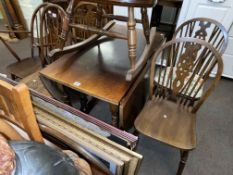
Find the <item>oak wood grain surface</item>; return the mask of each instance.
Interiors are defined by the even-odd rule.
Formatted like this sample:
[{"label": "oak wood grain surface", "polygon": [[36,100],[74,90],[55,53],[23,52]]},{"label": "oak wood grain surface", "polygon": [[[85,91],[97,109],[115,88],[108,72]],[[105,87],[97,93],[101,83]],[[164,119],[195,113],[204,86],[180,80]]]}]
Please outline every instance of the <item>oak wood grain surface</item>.
[{"label": "oak wood grain surface", "polygon": [[[128,82],[125,79],[125,74],[130,66],[128,55],[128,50],[127,41],[116,39],[112,39],[102,38],[96,43],[85,48],[81,51],[65,55],[39,72],[41,73],[41,75],[51,80],[55,81],[71,88],[89,95],[113,104],[118,105],[120,101],[124,96],[127,92],[134,81]],[[138,32],[138,38],[137,55],[141,55],[146,43],[145,39],[141,30]]]},{"label": "oak wood grain surface", "polygon": [[152,138],[173,146],[178,148],[187,149],[192,149],[196,147],[196,115],[188,112],[181,107],[177,107],[175,103],[168,101],[155,99],[148,102],[143,109],[140,115],[144,115],[141,117],[139,116],[135,122],[135,126],[137,126],[137,130],[148,136]]}]

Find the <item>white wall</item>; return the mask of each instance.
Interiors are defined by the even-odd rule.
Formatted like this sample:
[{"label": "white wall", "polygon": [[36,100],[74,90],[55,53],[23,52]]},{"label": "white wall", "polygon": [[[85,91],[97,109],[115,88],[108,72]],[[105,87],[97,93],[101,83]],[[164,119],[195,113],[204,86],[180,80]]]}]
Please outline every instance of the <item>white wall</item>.
[{"label": "white wall", "polygon": [[27,24],[28,29],[30,29],[30,25],[31,19],[33,12],[37,6],[41,4],[42,2],[42,0],[20,0],[18,1],[21,7],[21,9],[23,13],[25,20]]}]

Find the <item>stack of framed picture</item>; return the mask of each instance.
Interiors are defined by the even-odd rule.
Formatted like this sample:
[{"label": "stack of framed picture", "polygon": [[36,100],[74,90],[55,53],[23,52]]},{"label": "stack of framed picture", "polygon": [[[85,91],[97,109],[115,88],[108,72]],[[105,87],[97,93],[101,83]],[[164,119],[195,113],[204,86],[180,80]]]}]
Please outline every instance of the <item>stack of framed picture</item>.
[{"label": "stack of framed picture", "polygon": [[[83,113],[78,110],[43,95],[33,90],[30,90],[33,106],[40,128],[47,139],[64,149],[71,149],[87,160],[91,165],[93,174],[98,175],[112,174],[113,175],[132,175],[137,174],[139,168],[142,160],[142,155],[132,151],[136,146],[138,139],[136,136],[116,128],[91,116]],[[0,75],[0,79],[12,84],[16,84],[18,83]]]}]

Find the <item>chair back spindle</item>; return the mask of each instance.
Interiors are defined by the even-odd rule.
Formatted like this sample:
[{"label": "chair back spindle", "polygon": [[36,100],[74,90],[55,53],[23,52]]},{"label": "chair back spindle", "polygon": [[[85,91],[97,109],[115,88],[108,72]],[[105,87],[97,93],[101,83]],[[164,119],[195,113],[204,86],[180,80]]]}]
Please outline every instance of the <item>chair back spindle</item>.
[{"label": "chair back spindle", "polygon": [[[86,2],[79,2],[75,7],[73,12],[73,16],[72,23],[79,24],[87,25],[87,26],[100,28],[100,29],[106,25],[108,21],[107,18],[103,17],[104,14],[106,14],[106,12],[102,6],[101,4]],[[72,31],[72,36],[74,36],[76,40],[74,41],[77,42],[82,41],[88,38],[95,33],[92,32],[73,28]]]},{"label": "chair back spindle", "polygon": [[[177,104],[187,108],[194,112],[198,110],[201,105],[210,94],[213,89],[216,85],[220,78],[223,70],[223,66],[222,59],[220,55],[211,45],[204,41],[199,39],[193,38],[177,38],[179,39],[174,39],[167,43],[158,50],[154,55],[152,60],[150,78],[150,97],[154,98],[153,96],[159,98],[171,100],[177,102]],[[209,79],[211,72],[217,65],[217,73],[215,77],[211,79]],[[210,82],[206,83],[207,79]]]},{"label": "chair back spindle", "polygon": [[204,40],[210,44],[222,55],[225,51],[227,47],[228,41],[228,33],[223,25],[217,21],[212,19],[206,18],[195,18],[185,22],[178,27],[175,32],[173,38],[184,37],[191,37],[200,39]]}]

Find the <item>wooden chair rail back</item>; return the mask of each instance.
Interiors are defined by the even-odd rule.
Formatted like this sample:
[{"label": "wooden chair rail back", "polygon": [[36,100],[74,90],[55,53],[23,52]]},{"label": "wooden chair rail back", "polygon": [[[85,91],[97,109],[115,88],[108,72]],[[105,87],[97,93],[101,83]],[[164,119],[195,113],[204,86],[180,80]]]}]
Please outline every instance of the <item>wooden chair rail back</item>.
[{"label": "wooden chair rail back", "polygon": [[[106,15],[106,12],[104,8],[100,8],[101,5],[99,4],[86,2],[80,1],[82,2],[78,2],[74,8],[73,12],[72,23],[75,24],[81,24],[86,25],[92,27],[102,28],[106,25],[108,21],[107,18],[101,17],[104,15]],[[88,38],[94,34],[93,32],[89,31],[87,31],[75,28],[72,28],[72,35],[76,38],[76,42],[82,41]]]},{"label": "wooden chair rail back", "polygon": [[[42,14],[41,25],[40,27],[41,35],[46,37],[41,38],[42,51],[41,52],[41,58],[43,66],[52,62],[62,55],[73,51],[78,49],[86,44],[96,40],[101,36],[94,33],[96,32],[92,32],[72,27],[69,27],[73,24],[78,25],[83,25],[100,29],[107,30],[113,26],[113,23],[111,22],[108,23],[108,19],[101,16],[98,14],[100,13],[104,15],[106,13],[104,8],[99,8],[96,3],[79,2],[73,7],[74,4],[70,3],[68,7],[65,12],[60,6],[54,4],[50,4],[45,7]],[[56,14],[56,19],[51,17],[51,10],[54,16]],[[56,22],[51,22],[52,20],[56,20]],[[47,45],[51,45],[51,47],[47,47]],[[47,23],[51,24],[48,27]],[[69,22],[70,26],[67,24]]]},{"label": "wooden chair rail back", "polygon": [[[154,96],[164,99],[165,98],[177,102],[177,104],[189,109],[191,112],[195,113],[203,103],[213,90],[216,85],[220,79],[223,69],[223,64],[222,59],[220,55],[211,45],[204,41],[199,39],[193,38],[177,38],[179,39],[174,39],[162,46],[153,56],[151,65],[150,80],[150,98],[154,98]],[[216,67],[217,72],[214,78],[209,79],[212,70]],[[211,82],[205,83],[208,79]]]},{"label": "wooden chair rail back", "polygon": [[228,33],[223,25],[217,21],[212,19],[206,18],[194,18],[192,19],[187,21],[180,25],[177,29],[174,34],[174,38],[181,37],[192,37],[202,39],[213,45],[213,46],[216,50],[220,52],[221,56],[224,53],[227,47],[228,41]]},{"label": "wooden chair rail back", "polygon": [[[13,86],[1,80],[0,81],[0,115],[3,116],[7,117],[8,119],[22,128],[24,128],[27,133],[32,140],[40,142],[44,142],[36,120],[35,114],[34,114],[31,102],[28,88],[24,84],[20,84],[16,86]],[[1,116],[0,125],[1,126],[5,126],[6,124],[7,123],[3,122],[3,118]]]}]

